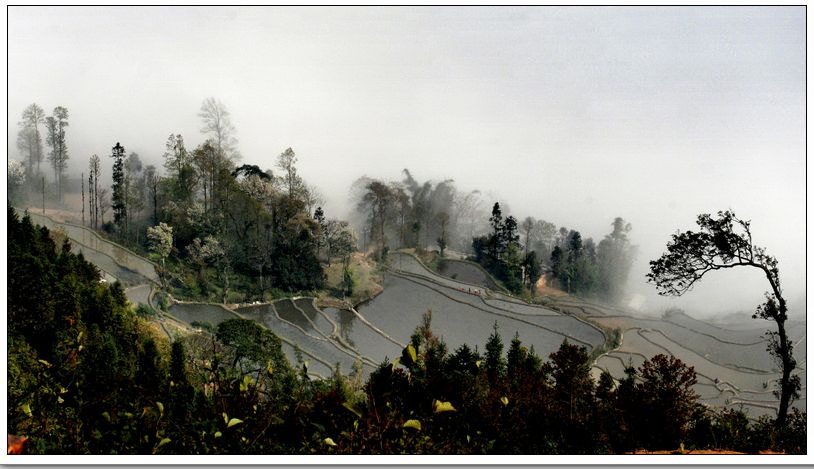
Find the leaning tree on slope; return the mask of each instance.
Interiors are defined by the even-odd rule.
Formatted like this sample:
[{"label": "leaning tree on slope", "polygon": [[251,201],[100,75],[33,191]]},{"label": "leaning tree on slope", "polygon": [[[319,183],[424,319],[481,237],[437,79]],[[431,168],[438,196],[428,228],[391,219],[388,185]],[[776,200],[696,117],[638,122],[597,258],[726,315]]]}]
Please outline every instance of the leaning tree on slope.
[{"label": "leaning tree on slope", "polygon": [[776,258],[765,253],[765,248],[753,245],[749,221],[738,219],[733,211],[718,212],[717,219],[708,214],[700,214],[697,219],[700,230],[696,232],[690,231],[674,234],[667,246],[667,251],[659,259],[650,262],[650,271],[647,275],[648,281],[655,284],[661,295],[681,296],[688,291],[707,273],[718,270],[743,266],[760,269],[769,281],[772,290],[765,293],[766,301],[758,306],[753,317],[775,321],[778,332],[768,332],[769,342],[768,350],[782,370],[779,393],[780,402],[776,424],[778,428],[784,426],[790,402],[799,396],[800,382],[799,376],[791,375],[797,363],[792,355],[793,346],[786,334],[787,306],[782,294]]}]

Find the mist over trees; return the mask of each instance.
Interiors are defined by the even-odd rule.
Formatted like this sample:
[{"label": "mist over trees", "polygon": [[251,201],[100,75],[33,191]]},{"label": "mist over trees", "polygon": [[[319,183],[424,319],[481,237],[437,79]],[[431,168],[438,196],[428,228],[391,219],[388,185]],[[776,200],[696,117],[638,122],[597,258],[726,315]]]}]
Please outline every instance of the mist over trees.
[{"label": "mist over trees", "polygon": [[[37,390],[27,381],[13,388],[15,402],[37,402],[36,415],[61,418],[67,437],[48,443],[61,450],[88,436],[78,422],[90,421],[118,436],[117,448],[127,451],[169,451],[165,437],[176,443],[172,451],[226,452],[246,450],[245,442],[233,438],[226,447],[192,435],[201,424],[213,430],[221,419],[218,405],[228,405],[229,415],[248,415],[250,406],[266,406],[246,420],[263,450],[323,450],[355,452],[614,452],[643,448],[673,448],[682,443],[707,447],[736,425],[739,436],[728,445],[750,451],[773,446],[800,452],[800,440],[782,433],[801,428],[806,417],[796,412],[750,424],[742,412],[709,410],[698,403],[694,370],[673,357],[651,357],[617,383],[606,373],[595,383],[587,350],[567,343],[545,361],[515,337],[507,351],[497,330],[487,339],[483,355],[465,345],[451,353],[431,331],[429,314],[396,364],[385,361],[355,395],[341,376],[315,382],[286,363],[277,337],[251,322],[231,321],[219,325],[210,342],[187,353],[179,340],[169,352],[141,333],[119,285],[94,287],[98,274],[70,252],[69,242],[57,252],[46,231],[38,231],[11,211],[16,234],[33,246],[15,245],[19,259],[27,249],[72,276],[62,290],[97,296],[89,311],[83,311],[67,331],[38,326],[26,318],[24,299],[16,295],[13,353],[18,372],[35,373],[31,350],[60,361],[65,350],[48,348],[37,335],[45,333],[67,343],[62,334],[90,331],[97,335],[85,344],[98,356],[114,356],[121,369],[100,371],[105,363],[90,358],[68,371],[81,378],[76,387],[123,385],[132,391],[115,402],[121,410],[154,405],[160,417],[173,414],[175,427],[164,426],[143,444],[116,413],[106,410],[112,418],[100,417],[107,404],[100,391],[87,394],[91,409],[78,399],[77,415],[46,402],[61,384]],[[350,260],[359,246],[384,262],[390,249],[438,250],[441,256],[466,257],[479,263],[513,293],[534,293],[539,277],[571,294],[621,301],[636,249],[631,242],[632,225],[617,216],[601,241],[532,216],[515,217],[505,204],[485,200],[480,191],[459,191],[453,180],[418,182],[406,168],[398,182],[361,178],[353,185],[355,215],[350,223],[323,210],[321,194],[298,173],[298,155],[291,147],[281,151],[272,169],[235,162],[239,155],[225,105],[207,100],[201,115],[205,140],[190,149],[181,134],[170,134],[165,143],[163,172],[117,142],[111,149],[113,186],[101,188],[100,157],[90,156],[86,199],[89,225],[156,261],[160,288],[183,296],[230,303],[323,289],[326,268],[341,262],[341,294],[352,295],[355,283]],[[785,307],[773,258],[728,232],[706,239],[725,261],[749,250],[776,287],[757,315],[780,322],[774,353],[785,366],[792,347],[782,342]],[[9,161],[9,196],[23,197],[37,156],[22,164]],[[48,427],[16,414],[14,424],[45,442]],[[194,357],[223,358],[215,371],[196,368]],[[793,376],[780,385],[788,404],[796,391]],[[222,394],[208,395],[212,373],[224,382]],[[430,439],[402,438],[417,427],[423,428]],[[720,231],[743,225],[735,216]],[[98,438],[82,448],[100,449]],[[279,401],[262,393],[285,393]],[[102,309],[116,318],[105,324]],[[311,421],[329,430],[312,431]],[[381,406],[392,396],[398,396],[390,406]],[[37,309],[39,315],[63,314]],[[293,415],[302,420],[284,424]],[[263,380],[251,377],[264,370]]]},{"label": "mist over trees", "polygon": [[47,137],[46,142],[50,149],[48,155],[48,159],[54,171],[54,179],[56,186],[58,200],[62,200],[64,171],[67,167],[68,153],[65,128],[68,126],[68,110],[63,107],[59,106],[53,109],[53,115],[45,118],[45,123],[47,131]]},{"label": "mist over trees", "polygon": [[40,126],[44,124],[45,120],[45,114],[42,108],[35,103],[31,103],[22,113],[22,119],[18,124],[20,129],[17,136],[17,147],[24,159],[26,177],[32,178],[39,174],[40,170],[40,165],[43,159],[43,149],[42,136],[40,132]]},{"label": "mist over trees", "polygon": [[356,210],[353,217],[361,244],[360,248],[364,250],[373,245],[379,254],[385,249],[415,248],[421,250],[434,248],[443,243],[446,250],[467,251],[471,239],[470,235],[481,231],[484,224],[481,217],[485,210],[485,203],[479,191],[464,192],[457,189],[453,180],[449,179],[439,182],[416,180],[408,169],[403,169],[403,180],[390,182],[361,177],[352,184],[351,191]]},{"label": "mist over trees", "polygon": [[[22,162],[29,192],[33,192],[35,182],[40,183],[45,179],[45,173],[41,167],[43,160],[47,161],[51,169],[50,174],[51,183],[48,188],[48,197],[60,202],[63,200],[63,194],[66,189],[65,184],[65,172],[67,168],[69,156],[67,141],[67,131],[69,114],[67,108],[60,106],[55,107],[50,116],[46,116],[45,111],[37,103],[32,103],[24,109],[18,122],[19,129],[17,134],[16,143]],[[39,193],[45,196],[45,188],[37,187]]]},{"label": "mist over trees", "polygon": [[7,186],[9,203],[18,204],[25,202],[27,199],[27,187],[26,185],[28,180],[26,173],[26,168],[18,161],[9,159],[7,165]]},{"label": "mist over trees", "polygon": [[[121,142],[112,151],[113,167],[111,188],[100,187],[100,164],[90,157],[86,200],[89,224],[145,249],[146,228],[163,222],[175,229],[174,253],[187,253],[188,246],[209,236],[217,240],[232,264],[233,273],[251,278],[257,295],[262,296],[271,286],[268,280],[282,280],[281,289],[312,289],[321,285],[319,263],[331,264],[330,256],[348,257],[329,246],[345,246],[351,238],[363,252],[372,247],[378,260],[391,249],[435,250],[454,257],[471,257],[482,263],[513,292],[534,291],[537,279],[543,274],[556,286],[570,293],[620,299],[634,253],[626,237],[631,227],[619,218],[614,223],[614,230],[597,245],[591,238],[583,240],[580,233],[531,216],[518,218],[507,213],[505,219],[490,221],[489,207],[495,205],[478,190],[460,191],[453,179],[420,181],[406,168],[398,181],[384,181],[361,177],[352,186],[354,209],[350,222],[342,226],[340,243],[325,239],[329,219],[334,232],[340,220],[315,211],[324,200],[317,189],[302,179],[297,170],[297,154],[289,147],[278,155],[275,167],[263,169],[250,164],[240,171],[236,163],[240,156],[236,130],[228,110],[220,100],[211,97],[204,100],[199,111],[203,141],[190,149],[182,135],[171,133],[164,144],[163,173],[151,165],[145,167],[139,154],[127,154]],[[68,110],[58,106],[49,117],[34,103],[23,112],[18,141],[28,176],[38,165],[42,155],[37,142],[40,124],[44,124],[57,201],[61,197],[63,176],[68,156],[65,132],[68,125]],[[226,288],[228,273],[217,285],[195,286],[199,293]],[[317,280],[311,282],[302,272],[289,275],[286,264],[316,274]],[[305,249],[304,262],[293,262],[299,249]],[[112,211],[113,218],[105,225],[105,214]],[[199,271],[193,264],[188,270]]]},{"label": "mist over trees", "polygon": [[550,283],[569,293],[599,297],[614,302],[622,300],[636,250],[628,238],[633,227],[620,216],[613,220],[611,231],[597,245],[592,238],[584,239],[579,231],[556,227],[552,222],[526,215],[520,223],[514,215],[506,214],[498,201],[492,204],[491,215],[485,209],[487,202],[478,190],[463,192],[458,190],[453,179],[420,182],[405,168],[402,181],[388,182],[361,176],[351,187],[355,208],[354,217],[358,232],[362,232],[360,250],[372,248],[377,258],[382,259],[390,249],[413,248],[418,251],[437,250],[443,255],[449,252],[469,257],[483,266],[514,293],[533,292],[540,275],[546,275]]},{"label": "mist over trees", "polygon": [[[154,253],[162,262],[162,283],[190,297],[211,297],[226,301],[236,285],[244,295],[260,299],[275,289],[282,291],[307,291],[319,289],[324,281],[323,266],[338,260],[347,267],[356,239],[350,226],[337,217],[322,210],[323,199],[315,187],[307,183],[298,173],[298,157],[291,147],[280,152],[275,167],[262,169],[254,165],[236,166],[240,156],[236,130],[227,107],[218,99],[211,97],[204,100],[199,111],[202,141],[191,148],[183,135],[171,133],[164,144],[163,167],[143,164],[141,155],[126,151],[127,142],[117,142],[106,152],[112,160],[112,172],[105,175],[98,155],[88,156],[88,176],[69,190],[81,191],[82,212],[88,214],[87,225],[146,255],[151,246],[149,229],[171,233],[171,250]],[[18,133],[18,148],[23,159],[20,169],[10,164],[8,176],[11,200],[16,203],[41,192],[39,167],[46,147],[52,175],[47,199],[62,208],[68,152],[67,140],[68,110],[58,106],[49,117],[36,103],[23,110]]]}]

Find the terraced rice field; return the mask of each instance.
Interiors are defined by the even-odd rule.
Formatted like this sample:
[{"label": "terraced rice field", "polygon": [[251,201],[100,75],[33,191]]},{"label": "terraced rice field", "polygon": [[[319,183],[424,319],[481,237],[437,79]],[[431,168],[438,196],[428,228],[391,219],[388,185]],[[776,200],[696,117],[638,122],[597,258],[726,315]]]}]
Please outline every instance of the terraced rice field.
[{"label": "terraced rice field", "polygon": [[[110,262],[117,264],[120,268],[126,269],[154,282],[158,280],[155,271],[155,265],[151,262],[124,248],[102,238],[90,229],[77,225],[55,221],[48,217],[31,212],[29,214],[33,222],[47,227],[51,229],[59,229],[65,232],[71,240],[75,247],[84,246],[83,252],[87,259],[89,251],[93,251],[98,255],[104,255],[108,257]],[[98,267],[115,275],[114,269],[109,271],[103,264]],[[90,261],[96,263],[95,259]]]},{"label": "terraced rice field", "polygon": [[138,303],[148,304],[149,300],[149,296],[151,291],[151,285],[147,284],[143,284],[128,288],[125,291],[127,297],[129,301],[135,305],[140,304]]},{"label": "terraced rice field", "polygon": [[402,253],[395,253],[391,255],[390,265],[394,270],[419,276],[429,279],[444,286],[483,295],[487,293],[482,286],[472,284],[439,275],[433,272],[426,267],[414,256]]},{"label": "terraced rice field", "polygon": [[501,289],[496,283],[481,267],[466,261],[453,260],[449,259],[442,262],[439,266],[439,271],[443,276],[496,291]]},{"label": "terraced rice field", "polygon": [[[644,360],[660,353],[672,354],[694,368],[699,376],[695,391],[706,404],[744,409],[751,417],[773,413],[777,403],[772,393],[780,374],[766,352],[765,330],[772,328],[773,323],[754,320],[728,324],[711,324],[679,313],[660,318],[634,316],[629,312],[570,297],[544,298],[545,306],[531,305],[496,290],[492,280],[476,267],[465,262],[449,261],[444,271],[454,278],[433,273],[412,256],[398,253],[391,257],[391,272],[385,275],[383,293],[355,310],[318,309],[311,298],[284,299],[271,305],[249,306],[232,311],[223,306],[207,304],[174,304],[169,312],[181,322],[205,321],[213,325],[238,316],[255,320],[280,336],[286,356],[297,367],[295,347],[300,348],[302,360],[308,361],[308,373],[315,377],[328,377],[338,362],[341,372],[348,374],[358,362],[365,377],[386,357],[396,358],[428,309],[433,311],[432,328],[452,350],[464,343],[483,346],[496,321],[505,344],[517,334],[526,345],[533,345],[537,353],[544,357],[557,349],[564,339],[591,348],[601,345],[605,338],[600,329],[584,322],[590,321],[609,329],[620,328],[623,332],[623,342],[619,348],[598,358],[592,370],[595,377],[604,369],[618,379],[622,377],[626,366],[640,367]],[[64,230],[72,240],[74,248],[102,270],[108,280],[119,279],[128,287],[126,293],[132,303],[146,302],[156,273],[152,263],[80,226],[58,222],[36,214],[30,214],[35,223]],[[805,322],[789,321],[787,331],[794,345],[799,368],[795,371],[805,384],[806,349]],[[805,385],[800,399],[794,402],[795,407],[806,409]]]},{"label": "terraced rice field", "polygon": [[[284,319],[276,310],[277,303],[270,305],[250,306],[239,308],[235,311],[245,318],[254,320],[266,327],[283,339],[293,344],[297,344],[303,352],[316,359],[332,369],[339,363],[341,373],[350,374],[356,362],[360,361],[366,374],[372,371],[374,363],[369,359],[349,349],[345,348],[337,342],[326,338],[313,329],[310,331]],[[283,304],[284,309],[290,305],[294,305],[287,299]]]},{"label": "terraced rice field", "polygon": [[353,311],[333,308],[325,308],[324,312],[338,327],[338,333],[342,340],[355,350],[370,355],[376,362],[380,362],[387,358],[391,360],[401,355],[402,345],[390,340],[359,319]]},{"label": "terraced rice field", "polygon": [[707,360],[729,367],[758,372],[772,372],[776,366],[766,351],[766,341],[758,331],[751,331],[740,334],[724,334],[720,337],[714,334],[701,329],[697,323],[686,326],[668,319],[639,318],[625,317],[618,321],[614,321],[614,317],[610,316],[600,322],[618,327],[650,329],[665,336],[667,340],[680,344],[692,344],[692,349]]},{"label": "terraced rice field", "polygon": [[443,277],[429,270],[409,255],[397,254],[391,265],[394,269],[405,269],[385,275],[384,292],[368,303],[358,308],[359,313],[377,328],[398,340],[406,341],[421,321],[424,312],[432,310],[432,330],[446,342],[449,348],[453,350],[464,343],[482,346],[493,331],[493,326],[496,322],[504,343],[509,343],[516,333],[527,346],[533,346],[538,354],[545,356],[557,350],[564,339],[585,346],[590,349],[604,343],[604,336],[601,331],[572,317],[544,308],[505,301],[485,301],[471,285]]},{"label": "terraced rice field", "polygon": [[[680,313],[659,319],[619,315],[593,316],[592,319],[608,327],[621,327],[624,331],[624,339],[620,348],[599,358],[595,364],[595,375],[600,370],[607,370],[616,378],[624,377],[624,368],[629,363],[638,368],[645,359],[659,353],[669,354],[677,357],[695,369],[698,379],[695,389],[703,403],[742,409],[752,418],[776,412],[777,400],[772,393],[779,378],[779,372],[766,351],[767,343],[763,333],[773,324],[755,320],[751,328],[744,327],[734,330],[706,323]],[[797,372],[805,383],[805,338],[801,328],[788,332],[797,345],[795,352],[799,362]],[[804,397],[792,403],[796,407],[805,409],[806,402]],[[802,395],[806,396],[804,383]]]},{"label": "terraced rice field", "polygon": [[294,301],[296,306],[305,316],[308,320],[323,336],[330,337],[335,331],[335,324],[328,319],[328,317],[315,306],[313,298],[301,298]]},{"label": "terraced rice field", "polygon": [[77,253],[81,253],[87,261],[91,262],[104,273],[119,281],[125,286],[137,285],[142,284],[146,281],[144,277],[136,272],[128,268],[121,265],[108,255],[79,244],[73,243],[72,248],[72,252]]},{"label": "terraced rice field", "polygon": [[[326,378],[331,376],[333,371],[328,365],[315,357],[305,352],[300,349],[300,357],[303,361],[303,365],[307,361],[308,374],[313,377],[318,378]],[[297,352],[295,346],[284,341],[282,345],[282,349],[291,365],[296,369],[298,369],[300,365],[298,361]]]},{"label": "terraced rice field", "polygon": [[237,316],[232,312],[224,307],[219,305],[200,303],[178,303],[172,305],[169,309],[170,314],[177,319],[185,323],[189,324],[193,322],[207,322],[213,326],[217,326],[220,323],[230,319],[235,319]]}]

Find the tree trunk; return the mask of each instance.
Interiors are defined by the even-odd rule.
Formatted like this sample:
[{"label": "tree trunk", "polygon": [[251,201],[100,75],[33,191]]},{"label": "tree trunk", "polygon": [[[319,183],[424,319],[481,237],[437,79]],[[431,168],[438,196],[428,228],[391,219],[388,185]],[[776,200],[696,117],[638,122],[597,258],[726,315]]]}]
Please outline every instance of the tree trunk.
[{"label": "tree trunk", "polygon": [[157,183],[155,183],[153,187],[153,203],[154,207],[153,216],[153,224],[156,225],[158,224],[157,209]]},{"label": "tree trunk", "polygon": [[94,229],[98,230],[99,222],[99,201],[100,203],[98,192],[98,171],[95,171],[94,178],[94,195],[95,199],[94,204],[94,208],[95,212],[94,221],[95,224]]},{"label": "tree trunk", "polygon": [[782,428],[786,424],[788,409],[791,402],[792,395],[796,390],[791,382],[791,374],[797,364],[792,355],[792,347],[789,343],[785,328],[785,322],[787,318],[787,306],[779,287],[776,283],[770,271],[763,267],[764,272],[769,280],[774,295],[778,302],[778,312],[774,318],[777,325],[778,331],[779,350],[776,351],[780,356],[783,368],[780,386],[781,395],[776,424],[776,428]]},{"label": "tree trunk", "polygon": [[81,188],[81,192],[82,214],[82,226],[84,226],[85,220],[85,200],[84,179],[84,173],[81,173],[80,178]]},{"label": "tree trunk", "polygon": [[[776,424],[776,428],[781,428],[785,425],[792,394],[794,390],[790,383],[791,373],[794,369],[794,365],[789,348],[789,344],[784,325],[786,319],[782,318],[776,320],[778,329],[780,352],[783,366],[781,382],[781,393]],[[786,314],[780,313],[784,316]]]}]

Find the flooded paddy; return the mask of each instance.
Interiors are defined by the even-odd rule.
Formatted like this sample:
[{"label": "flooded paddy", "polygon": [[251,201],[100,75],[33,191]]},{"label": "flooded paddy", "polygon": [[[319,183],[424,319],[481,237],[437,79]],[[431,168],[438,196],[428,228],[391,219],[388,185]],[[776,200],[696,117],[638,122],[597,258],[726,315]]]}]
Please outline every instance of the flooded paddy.
[{"label": "flooded paddy", "polygon": [[[572,343],[585,346],[590,349],[604,343],[604,335],[600,330],[573,317],[529,305],[527,314],[520,314],[512,310],[500,308],[485,300],[479,295],[469,293],[465,290],[450,288],[423,277],[403,276],[401,278],[423,287],[449,300],[450,307],[455,304],[461,304],[499,318],[505,318],[536,328],[540,328],[561,336],[560,343],[566,338]],[[392,274],[398,277],[400,274]],[[509,303],[505,301],[501,304]]]},{"label": "flooded paddy", "polygon": [[384,358],[393,359],[400,356],[402,347],[389,340],[362,321],[351,311],[343,309],[329,308],[325,308],[324,311],[328,317],[338,325],[339,333],[341,338],[358,352],[371,356],[377,363],[382,362]]},{"label": "flooded paddy", "polygon": [[[99,254],[109,256],[110,261],[147,279],[157,282],[158,278],[153,263],[125,248],[102,238],[92,230],[81,226],[68,223],[57,222],[45,216],[29,212],[32,222],[45,226],[51,229],[58,229],[64,231],[71,239],[73,246],[81,245]],[[115,272],[103,266],[98,266],[115,276]],[[84,254],[88,249],[83,250]]]},{"label": "flooded paddy", "polygon": [[[332,374],[332,368],[322,361],[319,358],[309,354],[301,349],[300,350],[300,357],[303,361],[303,363],[308,362],[307,367],[308,373],[314,377],[321,378],[329,378]],[[285,354],[288,361],[295,370],[299,370],[301,365],[299,363],[295,346],[283,340],[282,349]]]},{"label": "flooded paddy", "polygon": [[384,292],[368,303],[359,307],[359,312],[374,325],[398,340],[407,340],[421,321],[422,315],[428,310],[432,310],[432,328],[435,334],[444,339],[451,351],[463,344],[476,345],[482,348],[493,331],[493,325],[497,322],[500,334],[507,345],[517,332],[526,346],[534,346],[537,353],[545,357],[558,349],[565,336],[510,317],[501,316],[476,308],[469,304],[455,301],[423,284],[394,275],[385,275]]},{"label": "flooded paddy", "polygon": [[190,324],[193,322],[205,322],[215,326],[230,319],[236,319],[237,317],[234,313],[222,306],[213,304],[197,303],[177,303],[170,306],[169,311],[172,316],[181,321]]},{"label": "flooded paddy", "polygon": [[448,259],[439,263],[439,271],[443,276],[462,281],[471,284],[487,288],[491,290],[502,290],[489,275],[480,267],[470,262]]},{"label": "flooded paddy", "polygon": [[152,286],[148,284],[143,284],[132,287],[126,289],[125,293],[128,299],[132,304],[136,305],[140,303],[145,304],[145,305],[149,303],[149,298]]},{"label": "flooded paddy", "polygon": [[561,316],[562,313],[540,306],[503,299],[482,299],[486,304],[496,308],[508,310],[521,315],[542,316]]},{"label": "flooded paddy", "polygon": [[[282,319],[275,314],[275,305],[242,306],[236,310],[242,316],[256,321],[269,329],[280,337],[298,345],[302,350],[312,356],[317,357],[332,368],[338,363],[343,374],[350,374],[356,361],[363,359],[359,355],[344,349],[339,345],[319,335],[313,329],[309,332],[296,326],[295,324]],[[362,363],[365,373],[372,371],[373,367],[371,363]]]},{"label": "flooded paddy", "polygon": [[776,366],[766,351],[767,342],[758,331],[735,335],[727,334],[710,327],[704,329],[696,322],[692,323],[692,327],[668,320],[643,318],[623,317],[596,318],[597,322],[613,327],[650,329],[665,336],[669,341],[684,345],[710,361],[729,367],[760,372],[771,372]]},{"label": "flooded paddy", "polygon": [[72,252],[77,253],[81,253],[85,259],[93,264],[102,271],[103,276],[106,280],[111,281],[103,274],[106,274],[121,282],[125,286],[138,285],[147,282],[146,278],[134,271],[117,263],[114,259],[107,255],[76,243],[73,243],[71,247]]},{"label": "flooded paddy", "polygon": [[440,275],[430,270],[419,261],[418,259],[411,255],[402,253],[393,253],[390,258],[390,267],[403,273],[416,275],[433,281],[447,287],[454,288],[459,290],[485,293],[482,286],[469,283],[459,280]]},{"label": "flooded paddy", "polygon": [[314,304],[314,298],[300,298],[294,301],[294,302],[297,307],[316,328],[324,336],[329,337],[333,334],[335,325],[327,318],[325,314],[318,309]]}]

